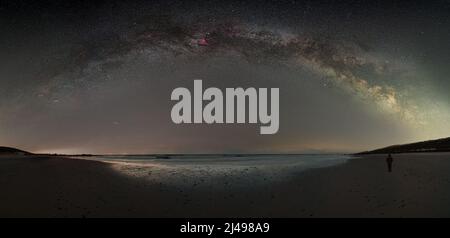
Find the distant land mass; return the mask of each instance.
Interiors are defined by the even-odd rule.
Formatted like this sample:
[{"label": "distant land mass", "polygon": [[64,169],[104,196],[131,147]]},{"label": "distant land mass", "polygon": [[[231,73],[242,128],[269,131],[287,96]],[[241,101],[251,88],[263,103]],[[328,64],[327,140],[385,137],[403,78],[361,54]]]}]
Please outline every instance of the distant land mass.
[{"label": "distant land mass", "polygon": [[[432,152],[450,152],[450,137],[440,139],[417,142],[408,144],[394,145],[378,149],[356,153],[357,155],[372,154],[377,154],[400,153],[409,153]],[[18,149],[10,147],[0,146],[0,155],[10,154],[23,155],[32,155],[33,153]],[[88,154],[82,154],[78,156],[92,156],[94,155]],[[157,155],[165,158],[169,156],[168,155]],[[239,156],[238,154],[234,156]]]},{"label": "distant land mass", "polygon": [[11,154],[24,155],[28,155],[33,154],[26,151],[20,150],[15,148],[7,147],[0,146],[0,155],[5,154]]},{"label": "distant land mass", "polygon": [[374,150],[370,151],[361,152],[357,154],[376,154],[399,153],[407,153],[430,152],[450,152],[450,137],[446,138],[413,143],[400,145],[394,145]]}]

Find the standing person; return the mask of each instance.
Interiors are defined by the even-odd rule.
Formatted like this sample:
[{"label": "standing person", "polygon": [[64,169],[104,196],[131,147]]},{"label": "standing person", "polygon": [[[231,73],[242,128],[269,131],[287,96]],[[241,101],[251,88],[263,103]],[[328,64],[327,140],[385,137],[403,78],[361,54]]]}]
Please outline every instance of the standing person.
[{"label": "standing person", "polygon": [[388,158],[387,156],[386,161],[388,168],[388,172],[392,172],[392,168],[393,158],[390,153],[389,155],[388,153]]}]

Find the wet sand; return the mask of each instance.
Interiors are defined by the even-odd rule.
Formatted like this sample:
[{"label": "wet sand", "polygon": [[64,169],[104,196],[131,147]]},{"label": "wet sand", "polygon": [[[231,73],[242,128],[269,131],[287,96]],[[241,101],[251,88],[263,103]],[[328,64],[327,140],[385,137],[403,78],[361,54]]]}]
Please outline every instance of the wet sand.
[{"label": "wet sand", "polygon": [[230,172],[218,177],[205,172],[188,177],[173,170],[166,170],[150,165],[145,166],[112,164],[96,161],[52,157],[0,156],[0,217],[450,217],[450,153],[419,153],[411,154],[393,155],[392,172],[388,172],[385,155],[366,155],[335,166],[295,172],[280,178],[269,174],[252,172],[243,172],[236,176]]}]

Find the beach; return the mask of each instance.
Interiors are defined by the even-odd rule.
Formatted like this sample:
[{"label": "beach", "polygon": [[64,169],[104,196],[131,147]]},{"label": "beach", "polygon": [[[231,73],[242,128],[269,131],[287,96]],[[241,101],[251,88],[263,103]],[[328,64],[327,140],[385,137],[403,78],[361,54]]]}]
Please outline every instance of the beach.
[{"label": "beach", "polygon": [[353,156],[349,159],[304,168],[303,164],[290,165],[290,162],[278,164],[272,162],[262,169],[260,161],[253,166],[251,161],[242,166],[240,160],[218,169],[213,164],[194,166],[170,166],[170,162],[152,163],[112,162],[99,161],[95,159],[36,155],[0,155],[0,217],[450,217],[450,153],[415,153],[413,154],[393,154],[392,172],[387,171],[386,155],[375,155]]}]

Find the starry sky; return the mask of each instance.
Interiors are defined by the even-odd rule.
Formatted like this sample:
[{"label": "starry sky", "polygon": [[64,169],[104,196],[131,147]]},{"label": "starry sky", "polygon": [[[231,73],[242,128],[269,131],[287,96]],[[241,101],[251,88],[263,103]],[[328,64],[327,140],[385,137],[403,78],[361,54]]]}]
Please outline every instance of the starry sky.
[{"label": "starry sky", "polygon": [[[354,152],[390,145],[450,136],[450,1],[321,1],[168,1],[1,1],[0,7],[0,145],[12,146],[36,152],[77,153],[309,153]],[[280,87],[280,130],[275,135],[259,135],[259,124],[177,125],[171,121],[170,112],[174,102],[169,99],[172,89],[179,87],[193,88],[193,79],[202,79],[205,87],[269,87]]]}]

